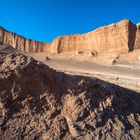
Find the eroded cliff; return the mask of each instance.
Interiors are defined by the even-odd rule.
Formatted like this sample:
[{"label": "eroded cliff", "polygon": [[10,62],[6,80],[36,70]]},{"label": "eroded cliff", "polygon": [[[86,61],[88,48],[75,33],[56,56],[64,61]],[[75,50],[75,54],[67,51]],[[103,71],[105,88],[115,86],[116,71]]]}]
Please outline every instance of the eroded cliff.
[{"label": "eroded cliff", "polygon": [[14,48],[21,51],[30,52],[42,52],[45,45],[47,45],[47,43],[44,43],[28,39],[25,38],[21,36],[14,33],[8,31],[1,27],[0,30],[0,42],[4,43],[6,45],[12,46]]},{"label": "eroded cliff", "polygon": [[99,28],[91,32],[90,32],[83,34],[78,34],[63,36],[58,37],[51,43],[46,43],[30,40],[10,32],[9,32],[2,28],[0,28],[0,41],[7,45],[9,45],[17,49],[18,50],[29,52],[45,52],[51,54],[55,54],[63,52],[71,51],[94,52],[92,51],[103,52],[124,52],[133,51],[133,49],[139,49],[140,47],[140,29],[139,25],[134,25],[131,21],[126,19],[119,22],[102,27]]}]

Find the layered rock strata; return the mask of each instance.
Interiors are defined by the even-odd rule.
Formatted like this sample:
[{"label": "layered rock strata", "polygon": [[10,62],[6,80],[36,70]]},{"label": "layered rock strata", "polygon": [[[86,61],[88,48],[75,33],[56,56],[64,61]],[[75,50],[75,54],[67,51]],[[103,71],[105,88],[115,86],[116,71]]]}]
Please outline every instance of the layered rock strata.
[{"label": "layered rock strata", "polygon": [[48,43],[44,43],[28,39],[25,38],[14,33],[8,31],[1,27],[0,30],[0,42],[1,42],[5,45],[11,46],[16,49],[21,51],[30,52],[42,52],[43,50],[44,45]]},{"label": "layered rock strata", "polygon": [[9,45],[17,49],[18,50],[28,52],[45,52],[51,54],[55,54],[63,52],[71,51],[80,52],[125,52],[132,51],[135,49],[140,49],[140,26],[138,25],[133,24],[130,20],[122,20],[120,22],[99,28],[94,31],[83,34],[78,34],[62,36],[58,37],[51,43],[45,43],[31,40],[20,36],[14,33],[9,32],[2,28],[0,28],[0,41],[4,43],[5,45]]}]

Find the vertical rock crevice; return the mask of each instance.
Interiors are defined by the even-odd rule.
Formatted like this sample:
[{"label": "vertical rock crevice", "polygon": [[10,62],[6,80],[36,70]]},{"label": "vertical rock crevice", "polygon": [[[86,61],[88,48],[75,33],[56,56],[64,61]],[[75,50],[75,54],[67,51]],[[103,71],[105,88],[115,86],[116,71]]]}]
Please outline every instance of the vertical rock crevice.
[{"label": "vertical rock crevice", "polygon": [[138,23],[137,25],[136,23],[137,29],[135,42],[135,48],[133,49],[140,49],[140,23]]},{"label": "vertical rock crevice", "polygon": [[128,29],[128,49],[129,51],[133,51],[135,47],[136,34],[137,30],[137,26],[130,21],[129,20]]}]

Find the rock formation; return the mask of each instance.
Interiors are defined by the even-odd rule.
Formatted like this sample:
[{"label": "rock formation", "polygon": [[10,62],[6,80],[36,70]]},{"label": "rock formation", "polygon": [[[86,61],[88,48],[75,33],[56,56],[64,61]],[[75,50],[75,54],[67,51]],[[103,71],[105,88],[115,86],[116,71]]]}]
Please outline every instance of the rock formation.
[{"label": "rock formation", "polygon": [[79,51],[86,52],[116,52],[125,52],[132,51],[135,49],[140,49],[140,26],[138,25],[133,24],[130,20],[122,20],[120,22],[99,28],[94,31],[89,32],[84,34],[78,34],[63,36],[58,37],[51,43],[44,43],[30,40],[15,34],[7,31],[2,28],[0,28],[0,41],[4,43],[5,45],[9,45],[19,50],[29,52],[45,52],[49,54],[55,54],[68,51],[72,51],[79,52]]},{"label": "rock formation", "polygon": [[43,50],[44,45],[48,43],[44,43],[36,41],[35,41],[28,39],[25,38],[14,33],[8,31],[1,27],[0,30],[0,42],[1,42],[5,45],[11,46],[16,49],[21,51],[30,52],[42,52]]},{"label": "rock formation", "polygon": [[69,139],[86,140],[84,139],[93,140],[105,140],[124,139],[128,140],[133,139],[138,140],[140,136],[140,94],[118,86],[105,82],[95,78],[90,78],[79,76],[71,76],[56,71],[30,57],[15,53],[12,53],[2,58],[0,65],[0,136],[4,140],[13,139],[28,139],[32,140],[39,139],[37,140]]},{"label": "rock formation", "polygon": [[[54,40],[51,45],[57,50],[58,50],[58,54],[59,52],[70,51],[75,51],[79,50],[84,52],[86,51],[109,52],[124,52],[129,51],[129,48],[134,44],[128,44],[130,37],[134,35],[132,34],[135,34],[135,25],[133,25],[129,20],[125,20],[118,23],[114,24],[113,24],[99,28],[94,31],[84,34],[65,36],[59,37]],[[131,31],[130,29],[131,27]]]}]

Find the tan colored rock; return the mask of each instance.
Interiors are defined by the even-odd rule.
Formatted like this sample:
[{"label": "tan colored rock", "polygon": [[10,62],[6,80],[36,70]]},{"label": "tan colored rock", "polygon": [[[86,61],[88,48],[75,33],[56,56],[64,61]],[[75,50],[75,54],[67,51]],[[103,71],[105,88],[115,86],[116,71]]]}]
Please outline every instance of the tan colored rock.
[{"label": "tan colored rock", "polygon": [[42,52],[45,45],[47,45],[47,43],[44,43],[28,39],[25,38],[14,33],[9,32],[6,30],[2,28],[0,28],[0,41],[4,43],[4,45],[7,45],[12,46],[12,47],[17,49],[18,50],[28,52]]},{"label": "tan colored rock", "polygon": [[[137,29],[136,25],[131,22],[132,21],[127,20],[123,20],[119,22],[114,24],[111,24],[107,26],[101,27],[95,30],[96,31],[89,32],[85,34],[79,34],[64,36],[57,37],[50,45],[51,51],[53,53],[59,53],[69,51],[76,51],[80,50],[80,52],[94,52],[92,51],[101,52],[126,52],[131,51],[135,48],[136,31],[137,33],[137,38],[139,38],[140,37],[139,32]],[[137,41],[137,45],[139,45],[140,43],[139,41]]]},{"label": "tan colored rock", "polygon": [[140,60],[140,56],[139,57],[138,55],[137,60]]},{"label": "tan colored rock", "polygon": [[[64,36],[58,37],[51,45],[55,48],[57,47],[54,45],[58,45],[57,46],[58,52],[59,54],[59,52],[79,50],[79,49],[83,51],[89,50],[92,51],[94,50],[99,52],[100,51],[128,51],[128,30],[129,22],[131,21],[125,20],[118,23],[114,24],[113,24],[99,28],[94,31],[84,34],[77,34],[68,36]],[[56,41],[58,43],[56,44]]]},{"label": "tan colored rock", "polygon": [[115,53],[120,52],[124,52],[133,51],[133,49],[139,49],[140,47],[140,28],[138,24],[137,25],[137,26],[131,22],[132,21],[126,19],[116,23],[101,27],[93,31],[83,34],[78,34],[62,36],[57,37],[52,43],[44,43],[27,39],[18,35],[14,33],[9,32],[2,28],[0,28],[0,41],[4,43],[5,45],[9,45],[12,46],[18,50],[29,52],[45,52],[49,54],[55,54],[64,52],[73,51],[78,52],[79,50],[85,53],[85,52],[89,52],[88,55],[94,51],[95,52],[111,52]]}]

